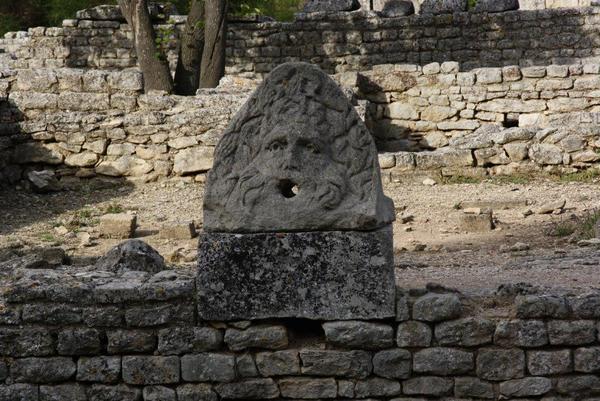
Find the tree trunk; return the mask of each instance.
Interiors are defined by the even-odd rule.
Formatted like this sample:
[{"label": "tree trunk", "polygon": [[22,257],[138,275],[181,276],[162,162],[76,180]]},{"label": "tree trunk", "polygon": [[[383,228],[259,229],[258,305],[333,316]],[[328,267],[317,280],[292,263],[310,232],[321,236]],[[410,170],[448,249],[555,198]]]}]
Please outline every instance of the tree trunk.
[{"label": "tree trunk", "polygon": [[175,77],[175,92],[180,95],[194,95],[199,85],[202,55],[204,44],[204,19],[205,9],[204,0],[193,0],[183,34],[181,40],[177,67]]},{"label": "tree trunk", "polygon": [[225,58],[226,38],[227,28],[226,24],[227,8],[227,0],[205,0],[205,40],[201,66],[200,87],[205,88],[213,88],[217,86],[225,71]]},{"label": "tree trunk", "polygon": [[165,56],[156,46],[156,36],[149,13],[146,0],[119,0],[118,2],[125,17],[133,32],[136,51],[139,66],[142,72],[144,80],[144,89],[146,93],[152,90],[159,90],[166,91],[170,93],[173,91],[173,84],[168,63]]}]

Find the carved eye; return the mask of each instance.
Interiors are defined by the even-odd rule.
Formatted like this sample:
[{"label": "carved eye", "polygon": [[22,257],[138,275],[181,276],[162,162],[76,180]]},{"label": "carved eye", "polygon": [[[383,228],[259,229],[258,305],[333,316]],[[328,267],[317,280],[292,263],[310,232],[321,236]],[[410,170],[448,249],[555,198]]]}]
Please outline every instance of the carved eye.
[{"label": "carved eye", "polygon": [[268,145],[268,150],[273,151],[282,151],[285,146],[285,142],[284,142],[280,140],[275,140]]},{"label": "carved eye", "polygon": [[319,148],[316,144],[310,143],[309,142],[306,146],[306,147],[308,150],[310,152],[314,154],[318,154],[320,153],[320,149]]}]

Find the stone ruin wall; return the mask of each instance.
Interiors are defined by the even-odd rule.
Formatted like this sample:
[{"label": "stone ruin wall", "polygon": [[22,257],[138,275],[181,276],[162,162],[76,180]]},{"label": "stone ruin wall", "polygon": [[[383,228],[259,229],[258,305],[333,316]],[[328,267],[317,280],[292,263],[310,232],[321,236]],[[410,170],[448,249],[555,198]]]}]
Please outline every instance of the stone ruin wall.
[{"label": "stone ruin wall", "polygon": [[[212,152],[220,132],[247,97],[259,77],[279,63],[292,60],[311,61],[330,71],[366,112],[365,120],[376,138],[385,179],[396,179],[413,171],[432,170],[445,175],[481,175],[548,170],[564,172],[594,166],[598,160],[596,127],[600,87],[599,8],[590,8],[508,12],[495,14],[461,13],[433,16],[420,15],[398,18],[379,18],[369,13],[300,14],[295,22],[234,23],[229,35],[228,60],[228,86],[189,97],[142,94],[142,79],[135,65],[128,27],[119,22],[84,19],[66,20],[61,28],[31,28],[28,33],[8,34],[0,45],[6,52],[0,54],[0,164],[2,181],[18,181],[30,166],[58,168],[58,174],[85,177],[96,175],[127,176],[144,181],[171,175],[201,175],[212,166]],[[482,126],[492,123],[502,128],[493,132]],[[176,52],[176,40],[170,49],[173,56]]]},{"label": "stone ruin wall", "polygon": [[367,399],[371,400],[472,399],[496,399],[591,400],[600,393],[600,342],[598,338],[600,296],[596,293],[571,297],[545,294],[517,296],[512,291],[500,291],[493,297],[415,290],[399,293],[395,318],[375,321],[313,321],[292,319],[261,321],[219,322],[200,321],[197,316],[195,278],[184,270],[169,270],[154,274],[133,271],[123,275],[97,271],[70,273],[65,270],[25,269],[13,277],[0,310],[0,400],[41,401],[151,401],[186,401],[232,399]]},{"label": "stone ruin wall", "polygon": [[[366,112],[365,118],[381,150],[380,163],[386,179],[398,179],[411,172],[435,170],[436,174],[473,176],[543,171],[567,172],[594,166],[600,158],[597,122],[600,102],[600,64],[591,64],[567,66],[486,68],[459,73],[457,63],[447,62],[442,64],[377,66],[372,72],[339,74],[334,77],[348,90]],[[15,181],[32,165],[58,168],[58,174],[88,177],[96,175],[123,176],[145,181],[173,175],[202,175],[212,166],[212,153],[222,130],[250,93],[245,88],[205,90],[193,97],[142,94],[142,77],[138,71],[104,71],[63,68],[59,69],[29,69],[10,72],[0,79],[1,95],[5,100],[1,110],[2,125],[0,147],[4,162],[4,180]]]}]

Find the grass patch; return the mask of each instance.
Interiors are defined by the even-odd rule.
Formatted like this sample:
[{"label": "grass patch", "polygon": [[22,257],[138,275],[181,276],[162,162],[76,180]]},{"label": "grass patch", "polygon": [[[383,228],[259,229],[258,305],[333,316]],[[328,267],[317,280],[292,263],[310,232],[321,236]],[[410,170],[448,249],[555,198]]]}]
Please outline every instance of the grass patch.
[{"label": "grass patch", "polygon": [[513,175],[505,175],[493,176],[490,180],[491,183],[503,185],[501,184],[524,185],[531,183],[534,179],[533,176],[521,174],[517,174]]},{"label": "grass patch", "polygon": [[451,176],[442,176],[440,183],[444,185],[470,184],[477,184],[482,182],[484,178],[482,177],[470,176],[455,175]]},{"label": "grass patch", "polygon": [[573,173],[564,174],[556,176],[557,180],[561,182],[597,182],[600,178],[600,170],[596,169],[590,169],[583,170]]},{"label": "grass patch", "polygon": [[573,218],[569,221],[563,221],[559,223],[553,228],[552,235],[559,237],[575,236],[575,240],[587,240],[596,237],[595,227],[600,217],[600,209],[596,209],[580,217]]},{"label": "grass patch", "polygon": [[105,210],[107,214],[117,214],[122,213],[124,212],[124,208],[119,204],[117,203],[113,203],[109,205],[108,205]]},{"label": "grass patch", "polygon": [[39,239],[44,242],[56,244],[59,244],[63,242],[58,238],[56,237],[51,233],[49,232],[45,232],[40,234]]}]

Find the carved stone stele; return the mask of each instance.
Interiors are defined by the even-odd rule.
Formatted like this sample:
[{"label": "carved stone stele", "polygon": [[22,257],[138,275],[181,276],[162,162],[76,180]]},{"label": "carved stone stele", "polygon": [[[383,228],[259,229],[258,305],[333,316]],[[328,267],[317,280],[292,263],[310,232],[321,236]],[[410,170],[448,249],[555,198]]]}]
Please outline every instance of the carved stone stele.
[{"label": "carved stone stele", "polygon": [[394,221],[394,203],[383,194],[376,148],[370,133],[338,85],[326,74],[318,68],[306,63],[286,63],[273,70],[233,119],[216,148],[214,165],[208,176],[204,204],[204,230],[208,232],[231,232],[240,233],[349,230],[364,231],[380,228]]}]

